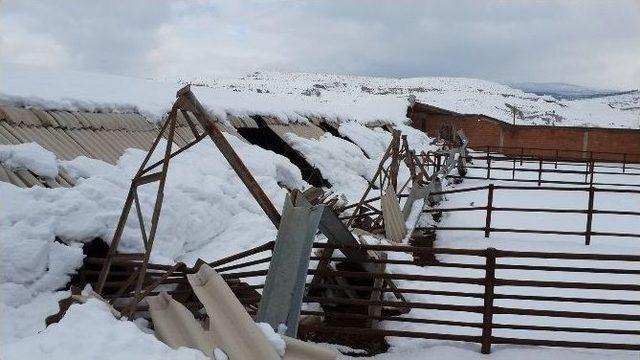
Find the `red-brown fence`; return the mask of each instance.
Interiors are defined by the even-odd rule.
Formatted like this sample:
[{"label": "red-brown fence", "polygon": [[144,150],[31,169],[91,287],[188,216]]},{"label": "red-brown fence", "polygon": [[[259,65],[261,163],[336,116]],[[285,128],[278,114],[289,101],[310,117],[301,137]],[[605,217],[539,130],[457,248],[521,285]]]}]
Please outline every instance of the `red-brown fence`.
[{"label": "red-brown fence", "polygon": [[[303,302],[310,304],[320,304],[320,307],[302,309],[302,315],[323,317],[324,323],[301,323],[301,330],[319,333],[402,337],[471,342],[480,344],[482,353],[489,353],[493,344],[509,344],[629,350],[640,351],[640,342],[637,337],[640,333],[640,311],[624,311],[640,304],[638,281],[589,281],[595,274],[611,274],[615,276],[640,276],[640,256],[595,254],[507,251],[490,248],[482,250],[432,248],[408,246],[375,245],[341,246],[317,243],[313,247],[343,249],[356,247],[362,250],[400,254],[396,256],[373,258],[367,261],[383,265],[406,266],[403,270],[383,271],[374,273],[352,270],[327,270],[320,272],[310,269],[309,274],[332,279],[340,278],[345,281],[339,285],[331,282],[306,285],[309,291]],[[254,270],[258,262],[243,258],[248,255],[256,255],[269,249],[264,247],[216,262],[217,268],[230,283],[248,282],[252,289],[261,289],[267,269]],[[414,266],[414,258],[425,254],[463,257],[467,261],[436,261],[429,265],[428,269],[451,268],[464,270],[447,276],[429,274]],[[239,298],[253,315],[259,300],[259,293]],[[570,275],[572,281],[539,280],[539,272]],[[582,306],[581,310],[553,310],[563,304],[573,304]],[[556,319],[555,323],[535,324],[520,319]],[[604,296],[583,295],[579,290],[600,291]],[[431,315],[442,310],[456,316],[440,318]],[[535,295],[512,290],[516,288],[537,289]],[[568,297],[556,294],[559,289],[570,289],[574,291]],[[331,296],[326,290],[349,293],[351,296]],[[373,328],[363,325],[384,321],[383,327]],[[335,256],[330,259],[337,263],[349,260]],[[404,301],[391,297],[398,292],[405,297]],[[571,338],[563,339],[555,334],[571,334]],[[603,320],[585,325],[579,321]],[[376,299],[370,294],[390,294]],[[230,272],[243,268],[253,269],[248,271]],[[596,311],[589,311],[589,303],[596,307]],[[440,301],[434,301],[430,296],[442,297]],[[607,312],[602,309],[602,304],[610,306]],[[396,287],[387,286],[390,281],[396,282]],[[582,263],[572,266],[566,264],[577,261]],[[320,260],[325,258],[314,256],[311,260]],[[543,309],[533,304],[546,304]],[[229,265],[242,259],[242,263]],[[576,281],[581,277],[588,281]],[[423,310],[430,311],[425,317]],[[409,313],[401,310],[416,310]]]},{"label": "red-brown fence", "polygon": [[609,152],[605,151],[592,151],[570,150],[554,148],[522,147],[494,146],[474,146],[473,149],[477,152],[491,154],[502,154],[509,157],[526,157],[558,162],[559,161],[584,162],[585,161],[589,162],[593,161],[613,163],[619,163],[624,170],[629,165],[640,164],[638,161],[632,161],[635,159],[640,159],[640,154],[634,153]]},{"label": "red-brown fence", "polygon": [[[467,157],[468,163],[466,169],[481,170],[483,174],[448,175],[449,178],[479,179],[526,182],[542,184],[589,185],[603,186],[640,187],[640,166],[632,166],[628,164],[610,163],[604,163],[587,160],[567,160],[515,155],[510,157],[489,152],[485,153],[471,150]],[[428,157],[424,164],[425,168],[432,168],[436,172],[441,165],[441,154],[428,153],[420,156],[424,159]],[[621,182],[605,182],[594,180],[600,176],[609,176],[619,178]],[[557,178],[562,176],[575,178],[570,180],[549,179],[550,176]],[[537,175],[535,179],[527,178],[526,175]],[[510,173],[511,176],[504,176],[504,172]],[[498,176],[495,174],[502,172],[503,176]],[[636,181],[624,181],[632,178]]]},{"label": "red-brown fence", "polygon": [[[590,245],[592,236],[603,236],[633,238],[640,238],[640,233],[607,232],[599,231],[593,231],[592,227],[594,215],[637,216],[640,223],[640,211],[598,209],[594,206],[596,194],[601,193],[612,193],[640,195],[640,190],[612,188],[580,187],[523,186],[511,186],[490,184],[486,186],[465,188],[449,190],[436,193],[441,195],[482,191],[487,190],[487,201],[485,206],[474,206],[451,208],[436,207],[422,210],[427,213],[463,212],[472,211],[486,211],[484,226],[436,226],[429,228],[418,228],[432,230],[483,231],[486,238],[493,232],[564,235],[585,236],[585,245]],[[535,191],[570,192],[587,192],[588,200],[585,208],[562,209],[548,208],[514,207],[500,207],[494,205],[494,193],[500,190]],[[492,226],[492,216],[493,212],[512,212],[570,214],[585,214],[585,231],[572,231],[548,229],[529,229],[498,227]]]}]

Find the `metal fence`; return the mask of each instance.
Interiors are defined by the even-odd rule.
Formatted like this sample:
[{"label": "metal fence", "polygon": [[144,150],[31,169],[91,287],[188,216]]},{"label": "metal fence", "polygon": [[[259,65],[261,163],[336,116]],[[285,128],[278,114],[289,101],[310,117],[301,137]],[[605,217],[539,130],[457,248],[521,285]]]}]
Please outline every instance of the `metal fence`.
[{"label": "metal fence", "polygon": [[[588,280],[593,274],[640,275],[640,256],[592,254],[505,251],[491,248],[480,250],[432,248],[409,246],[361,245],[356,248],[374,252],[406,254],[416,257],[427,254],[460,256],[478,261],[434,261],[429,268],[456,268],[475,273],[476,276],[450,276],[418,274],[409,272],[368,272],[353,270],[327,270],[320,272],[310,269],[309,274],[332,280],[315,284],[307,283],[308,292],[303,301],[308,304],[321,304],[317,307],[302,309],[302,315],[323,317],[323,323],[301,323],[301,331],[349,335],[386,336],[446,340],[479,343],[483,353],[490,353],[492,344],[510,344],[630,350],[640,350],[640,342],[634,340],[639,334],[640,311],[624,312],[622,305],[640,306],[638,282],[595,282],[534,280],[540,272],[569,274],[574,280],[577,274]],[[231,271],[255,266],[259,260],[251,260],[229,265],[245,257],[269,250],[266,246],[216,262],[218,269],[232,286],[243,283],[245,288],[260,289],[266,270]],[[576,304],[615,305],[607,311],[574,311],[541,309],[530,304],[542,303],[551,308],[562,307],[561,304]],[[367,261],[381,265],[381,269],[388,265],[413,265],[417,263],[409,257],[373,257]],[[239,297],[252,315],[260,299],[259,292]],[[518,320],[520,316],[532,319],[557,319],[554,324],[542,325]],[[457,315],[448,320],[440,319],[429,315],[440,310]],[[579,290],[592,290],[606,291],[606,296],[582,296]],[[515,288],[546,289],[533,295],[508,290]],[[555,295],[556,288],[578,290],[570,296]],[[315,249],[335,248],[342,251],[347,247],[316,243]],[[578,326],[574,323],[581,320],[603,320],[587,326]],[[581,337],[577,339],[559,340],[555,333]],[[581,261],[589,266],[566,266],[570,261]],[[441,296],[441,301],[430,301],[422,295]],[[345,258],[337,256],[329,259],[335,263],[346,262]],[[407,312],[422,309],[430,310],[428,317],[419,312]],[[372,327],[370,323],[384,321],[384,326]],[[405,300],[390,299],[399,292]],[[450,288],[461,285],[470,287],[463,290]],[[495,304],[509,299],[508,306]],[[509,276],[499,275],[506,270],[511,271]],[[400,285],[392,287],[387,285],[393,281]],[[311,260],[325,259],[317,256]],[[496,316],[504,318],[496,322]],[[568,326],[557,323],[573,323]]]},{"label": "metal fence", "polygon": [[[574,185],[583,185],[640,187],[640,166],[633,166],[623,163],[605,163],[588,160],[564,160],[540,158],[536,158],[529,156],[506,156],[489,152],[483,153],[471,150],[468,154],[467,169],[478,172],[484,172],[481,174],[448,175],[449,178],[480,179],[536,183],[539,186],[543,184]],[[432,167],[436,172],[442,162],[436,153],[422,155],[426,165]],[[597,181],[596,176],[608,176],[620,178],[637,179],[637,183],[629,182],[607,182]],[[570,180],[558,180],[560,176],[575,177]],[[527,177],[534,174],[535,178]],[[505,172],[511,174],[505,177]],[[550,180],[550,176],[556,178]]]},{"label": "metal fence", "polygon": [[632,159],[640,159],[640,154],[636,153],[628,153],[597,151],[571,150],[552,148],[522,147],[494,146],[474,146],[475,152],[481,152],[490,154],[495,153],[503,154],[510,157],[516,156],[534,158],[542,158],[548,161],[593,161],[594,159],[599,162],[606,162],[621,163],[623,168],[630,164],[639,164],[638,160],[632,161]]},{"label": "metal fence", "polygon": [[[486,186],[448,190],[437,193],[442,195],[459,193],[485,191],[487,192],[487,199],[486,206],[474,206],[451,208],[436,207],[422,210],[427,213],[465,212],[472,211],[485,211],[485,221],[484,226],[435,226],[431,228],[422,228],[420,229],[474,231],[483,231],[486,238],[493,232],[564,235],[585,236],[585,245],[590,245],[592,236],[604,236],[634,238],[640,238],[640,234],[636,233],[609,232],[593,231],[592,227],[594,215],[602,214],[624,216],[637,216],[640,223],[640,211],[596,209],[594,203],[598,193],[612,193],[640,195],[640,190],[612,188],[598,188],[593,186],[585,187],[562,187],[540,186],[511,186],[490,184]],[[519,207],[504,207],[494,206],[494,194],[501,190],[534,191],[569,192],[586,192],[588,196],[587,206],[583,208],[564,209]],[[585,231],[571,231],[548,229],[523,229],[492,226],[492,215],[496,212],[517,212],[567,214],[585,214]]]}]

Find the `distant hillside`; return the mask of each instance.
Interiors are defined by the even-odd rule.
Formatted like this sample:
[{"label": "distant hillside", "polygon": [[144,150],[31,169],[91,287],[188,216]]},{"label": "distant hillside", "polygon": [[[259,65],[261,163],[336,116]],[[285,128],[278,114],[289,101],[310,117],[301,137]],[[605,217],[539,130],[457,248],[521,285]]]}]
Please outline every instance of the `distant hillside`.
[{"label": "distant hillside", "polygon": [[512,122],[513,108],[517,109],[517,124],[527,125],[580,126],[635,128],[640,127],[640,95],[638,91],[609,93],[574,89],[574,99],[558,98],[547,94],[540,95],[502,84],[478,79],[441,77],[408,78],[404,79],[323,74],[258,72],[244,75],[230,76],[205,75],[186,79],[162,81],[84,72],[66,71],[3,63],[0,69],[0,102],[21,106],[63,110],[139,112],[153,119],[159,119],[168,111],[175,97],[176,90],[185,83],[191,83],[196,94],[204,105],[218,114],[249,115],[260,114],[273,116],[285,121],[303,121],[306,117],[315,115],[341,122],[354,120],[365,123],[374,121],[393,122],[405,122],[409,95],[415,95],[418,101],[460,113],[483,114],[508,122]]},{"label": "distant hillside", "polygon": [[570,100],[594,98],[627,94],[637,92],[639,90],[629,90],[625,91],[598,89],[565,83],[559,83],[553,82],[547,83],[525,82],[519,83],[509,83],[508,85],[514,88],[519,89],[525,92],[532,93],[541,96],[547,95],[562,100]]}]

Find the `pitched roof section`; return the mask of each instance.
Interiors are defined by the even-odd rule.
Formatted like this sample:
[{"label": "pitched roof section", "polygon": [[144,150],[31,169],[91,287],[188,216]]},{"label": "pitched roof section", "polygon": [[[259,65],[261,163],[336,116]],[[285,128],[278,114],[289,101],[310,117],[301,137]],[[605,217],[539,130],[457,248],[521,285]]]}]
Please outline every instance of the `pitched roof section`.
[{"label": "pitched roof section", "polygon": [[[132,113],[95,113],[32,109],[28,109],[11,106],[0,105],[0,144],[6,145],[35,142],[53,153],[61,160],[71,160],[79,156],[85,156],[114,164],[127,148],[136,148],[148,151],[158,134],[161,124],[149,122],[143,115]],[[41,178],[25,169],[11,170],[0,165],[0,181],[8,182],[21,187],[39,186],[44,187],[67,187],[75,185],[73,179],[62,170],[56,179]],[[293,133],[301,137],[317,139],[324,134],[324,130],[318,126],[324,120],[319,118],[310,118],[308,123],[284,123],[272,117],[263,117],[266,125],[280,137],[286,139],[285,133]],[[174,140],[175,145],[184,146],[196,138],[195,133],[201,134],[204,130],[192,113],[177,113],[178,120]],[[228,115],[226,123],[212,115],[218,127],[223,131],[234,135],[244,141],[236,128],[259,128],[257,121],[249,116],[236,116]]]}]

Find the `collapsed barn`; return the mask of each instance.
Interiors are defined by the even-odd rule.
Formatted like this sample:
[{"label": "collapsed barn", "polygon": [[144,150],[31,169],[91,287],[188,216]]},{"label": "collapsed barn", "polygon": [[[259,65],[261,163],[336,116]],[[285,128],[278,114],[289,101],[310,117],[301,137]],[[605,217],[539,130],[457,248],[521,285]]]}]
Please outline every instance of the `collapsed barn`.
[{"label": "collapsed barn", "polygon": [[[156,127],[137,114],[92,114],[2,107],[2,144],[37,142],[67,161],[81,154],[114,164],[124,151],[133,147],[149,151],[133,179],[114,237],[89,243],[82,268],[69,286],[80,287],[90,283],[98,296],[111,305],[118,317],[150,319],[158,337],[173,347],[189,346],[211,355],[214,344],[234,359],[266,352],[277,358],[247,322],[265,322],[283,333],[288,346],[308,357],[327,358],[336,355],[296,342],[294,338],[365,348],[368,354],[386,351],[388,338],[418,338],[479,343],[482,353],[489,353],[493,344],[514,344],[640,350],[637,342],[639,313],[632,307],[639,305],[637,281],[639,257],[631,255],[559,253],[488,248],[435,246],[434,241],[441,232],[479,232],[487,238],[496,233],[576,236],[589,245],[592,238],[638,238],[640,234],[626,228],[616,232],[592,229],[593,215],[639,216],[636,210],[595,209],[593,198],[598,191],[637,195],[638,189],[612,181],[599,181],[599,177],[638,176],[633,164],[598,164],[592,160],[546,159],[529,156],[512,156],[468,150],[465,133],[454,133],[434,151],[413,150],[407,135],[389,126],[382,129],[389,141],[378,158],[362,147],[362,156],[376,159],[377,165],[360,192],[346,201],[332,192],[332,178],[295,139],[319,139],[327,132],[346,141],[354,140],[336,124],[313,118],[308,123],[287,124],[259,115],[242,118],[230,116],[228,124],[211,119],[187,88],[182,90],[167,120]],[[220,259],[199,259],[194,265],[153,263],[150,256],[162,209],[164,179],[172,160],[198,143],[212,140],[278,231],[273,241]],[[576,213],[587,217],[586,230],[505,228],[496,224],[498,212],[541,213],[544,209],[499,206],[494,198],[498,192],[507,191],[583,191],[590,197],[584,208],[545,210],[559,214]],[[290,190],[281,213],[263,191],[221,131],[284,156],[297,167],[310,187],[304,191]],[[63,171],[51,179],[28,169],[3,167],[2,180],[23,187],[70,187],[78,180]],[[123,251],[117,245],[128,218],[137,219],[141,252]],[[159,182],[150,217],[144,215],[137,196],[138,187]],[[449,213],[482,213],[482,224],[447,226]],[[452,207],[456,194],[482,192],[487,194],[485,205],[466,204]],[[566,281],[567,275],[619,274],[620,281]],[[479,179],[537,183],[531,186],[490,185],[474,187],[463,184]],[[56,323],[73,302],[87,300],[74,289],[75,295],[61,303],[61,312],[47,321]],[[566,303],[618,305],[624,312],[603,305],[587,311],[563,308]],[[565,278],[530,280],[541,272],[565,274]],[[257,348],[247,349],[232,340],[247,335]],[[543,291],[548,288],[588,291],[559,295]],[[519,320],[522,316],[557,319],[551,322]],[[562,323],[568,319],[583,322],[573,327]],[[174,328],[189,329],[188,336],[170,330]],[[523,300],[517,305],[505,306],[505,300]],[[222,323],[238,323],[231,333]],[[570,334],[562,339],[545,335],[558,333]],[[521,286],[538,293],[512,291]],[[604,319],[615,325],[604,326],[595,321]],[[155,148],[160,149],[161,157],[151,158]],[[597,291],[623,293],[609,297]],[[587,337],[593,334],[604,334],[602,340]],[[559,174],[573,176],[571,180],[558,179]],[[552,309],[539,308],[537,304],[551,304]],[[572,185],[571,190],[550,185]]]}]

